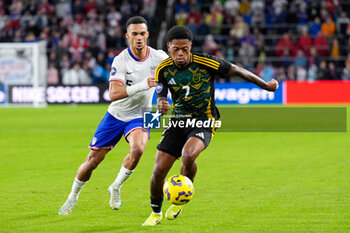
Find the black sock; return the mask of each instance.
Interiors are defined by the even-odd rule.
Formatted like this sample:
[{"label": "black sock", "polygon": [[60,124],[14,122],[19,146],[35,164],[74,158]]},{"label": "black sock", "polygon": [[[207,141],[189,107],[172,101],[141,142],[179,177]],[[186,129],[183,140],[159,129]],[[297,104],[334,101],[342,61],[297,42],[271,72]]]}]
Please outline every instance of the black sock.
[{"label": "black sock", "polygon": [[155,199],[151,198],[151,206],[154,213],[161,213],[162,204],[163,200],[163,196],[162,198]]}]

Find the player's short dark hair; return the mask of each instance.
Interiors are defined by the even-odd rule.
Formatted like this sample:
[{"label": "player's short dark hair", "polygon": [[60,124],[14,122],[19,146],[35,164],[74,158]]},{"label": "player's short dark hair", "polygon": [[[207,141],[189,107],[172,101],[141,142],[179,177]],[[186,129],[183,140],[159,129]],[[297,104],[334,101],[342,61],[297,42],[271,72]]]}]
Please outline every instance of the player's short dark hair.
[{"label": "player's short dark hair", "polygon": [[127,29],[129,25],[134,24],[145,24],[148,28],[147,21],[144,17],[140,16],[135,16],[130,18],[129,18],[126,23],[126,29]]},{"label": "player's short dark hair", "polygon": [[192,33],[187,27],[181,26],[174,26],[167,32],[166,39],[166,43],[168,43],[175,39],[187,39],[192,42],[193,38],[193,34]]}]

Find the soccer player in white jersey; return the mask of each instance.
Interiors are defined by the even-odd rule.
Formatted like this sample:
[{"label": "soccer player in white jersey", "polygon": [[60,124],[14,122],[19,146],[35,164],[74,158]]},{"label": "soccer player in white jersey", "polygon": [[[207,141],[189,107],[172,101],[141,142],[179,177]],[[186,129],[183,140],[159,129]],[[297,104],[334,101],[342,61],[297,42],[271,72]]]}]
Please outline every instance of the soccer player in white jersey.
[{"label": "soccer player in white jersey", "polygon": [[130,177],[138,163],[143,153],[149,138],[149,131],[143,128],[143,110],[152,108],[152,99],[155,85],[154,72],[158,64],[169,56],[163,50],[156,50],[146,45],[149,35],[147,21],[142,17],[136,16],[129,19],[126,24],[127,31],[125,35],[129,42],[129,47],[114,58],[110,74],[109,96],[112,102],[109,107],[107,112],[98,126],[96,131],[89,145],[90,151],[85,161],[79,168],[75,177],[71,191],[66,201],[59,211],[59,215],[67,215],[71,213],[78,200],[79,193],[90,177],[93,171],[105,157],[108,152],[116,145],[123,135],[128,143],[130,148],[129,153],[125,156],[120,170],[115,180],[109,187],[111,208],[117,210],[121,207],[120,190],[123,183]]}]

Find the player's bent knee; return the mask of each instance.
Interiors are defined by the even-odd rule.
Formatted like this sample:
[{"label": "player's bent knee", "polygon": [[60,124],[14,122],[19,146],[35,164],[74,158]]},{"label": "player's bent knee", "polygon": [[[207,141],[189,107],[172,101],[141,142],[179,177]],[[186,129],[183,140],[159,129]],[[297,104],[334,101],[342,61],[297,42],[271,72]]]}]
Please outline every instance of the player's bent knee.
[{"label": "player's bent knee", "polygon": [[133,155],[137,156],[141,156],[143,154],[144,150],[145,147],[143,146],[134,146],[130,148],[130,153]]},{"label": "player's bent knee", "polygon": [[197,157],[197,155],[193,154],[184,154],[182,157],[182,163],[186,165],[187,164],[193,164],[195,161]]}]

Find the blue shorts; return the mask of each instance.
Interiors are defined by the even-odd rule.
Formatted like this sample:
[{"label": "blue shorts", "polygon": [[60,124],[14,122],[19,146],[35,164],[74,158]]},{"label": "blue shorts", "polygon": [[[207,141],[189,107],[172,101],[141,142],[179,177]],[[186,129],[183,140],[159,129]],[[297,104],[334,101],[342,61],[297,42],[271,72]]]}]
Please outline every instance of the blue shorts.
[{"label": "blue shorts", "polygon": [[136,129],[142,129],[146,131],[150,135],[148,129],[143,128],[143,119],[141,118],[134,119],[127,122],[121,121],[112,116],[108,111],[98,126],[92,140],[89,145],[89,148],[93,150],[106,149],[112,150],[117,143],[118,143],[123,133],[125,138],[127,137],[129,133]]}]

